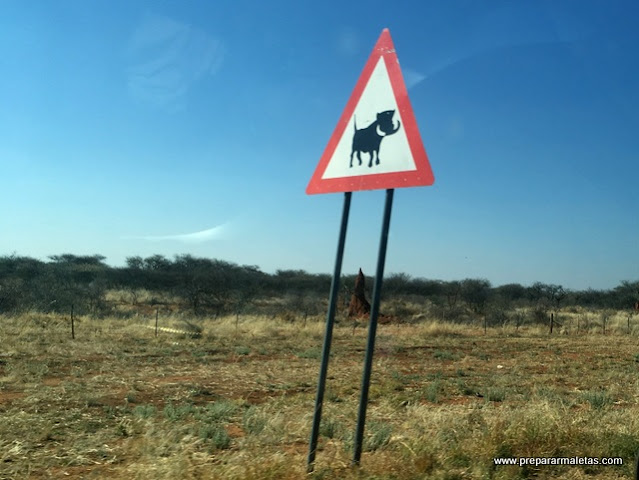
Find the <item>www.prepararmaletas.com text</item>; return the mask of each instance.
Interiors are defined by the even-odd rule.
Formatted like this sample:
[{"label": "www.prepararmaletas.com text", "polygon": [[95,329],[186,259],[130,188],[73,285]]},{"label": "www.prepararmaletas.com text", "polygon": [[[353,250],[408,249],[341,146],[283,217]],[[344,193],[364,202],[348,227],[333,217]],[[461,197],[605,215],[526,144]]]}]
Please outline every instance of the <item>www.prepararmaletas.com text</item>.
[{"label": "www.prepararmaletas.com text", "polygon": [[575,456],[573,457],[499,457],[492,460],[495,465],[512,465],[523,466],[528,465],[532,466],[555,465],[582,466],[595,465],[623,465],[623,459],[619,457],[583,457]]}]

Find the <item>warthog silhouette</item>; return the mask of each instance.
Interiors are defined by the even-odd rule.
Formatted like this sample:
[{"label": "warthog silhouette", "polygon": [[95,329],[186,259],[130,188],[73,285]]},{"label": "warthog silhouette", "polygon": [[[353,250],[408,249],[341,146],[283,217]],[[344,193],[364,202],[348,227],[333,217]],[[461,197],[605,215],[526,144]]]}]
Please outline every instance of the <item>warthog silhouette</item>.
[{"label": "warthog silhouette", "polygon": [[362,166],[361,153],[364,152],[369,153],[370,157],[368,167],[372,167],[374,159],[377,166],[380,162],[379,151],[382,139],[387,135],[391,135],[397,132],[401,126],[401,122],[397,120],[397,128],[393,124],[393,116],[396,110],[389,110],[376,114],[376,120],[367,127],[358,130],[356,124],[356,119],[354,119],[354,127],[355,131],[353,136],[352,151],[350,157],[350,167],[352,168],[354,154],[357,153],[357,159]]}]

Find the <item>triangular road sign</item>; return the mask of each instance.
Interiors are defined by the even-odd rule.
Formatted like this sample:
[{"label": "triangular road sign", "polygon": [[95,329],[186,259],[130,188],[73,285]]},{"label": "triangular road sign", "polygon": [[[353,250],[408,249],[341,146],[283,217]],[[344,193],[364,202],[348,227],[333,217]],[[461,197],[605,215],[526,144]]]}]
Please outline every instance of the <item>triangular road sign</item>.
[{"label": "triangular road sign", "polygon": [[418,129],[389,30],[384,28],[371,54],[313,175],[306,189],[307,194],[330,193],[433,185],[434,177]]}]

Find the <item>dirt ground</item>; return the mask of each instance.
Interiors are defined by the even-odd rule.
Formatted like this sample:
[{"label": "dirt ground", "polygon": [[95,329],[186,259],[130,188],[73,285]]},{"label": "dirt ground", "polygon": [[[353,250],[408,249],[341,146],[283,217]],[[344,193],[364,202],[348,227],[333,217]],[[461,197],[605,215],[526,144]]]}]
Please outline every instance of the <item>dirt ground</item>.
[{"label": "dirt ground", "polygon": [[[86,319],[79,322],[75,341],[70,339],[63,322],[40,323],[23,318],[1,318],[4,332],[0,355],[0,479],[35,478],[304,478],[323,333],[323,322],[311,322],[305,327],[262,320],[218,320],[205,324],[201,337],[163,333],[157,337],[142,324]],[[360,470],[350,466],[367,330],[338,324],[334,336],[319,449],[313,478],[629,478],[633,452],[638,448],[639,346],[635,335],[550,335],[540,332],[493,330],[418,325],[379,325],[367,422],[365,451]],[[496,469],[491,460],[500,454],[506,455],[623,457],[624,466],[592,468]],[[541,423],[528,425],[533,411]]]}]

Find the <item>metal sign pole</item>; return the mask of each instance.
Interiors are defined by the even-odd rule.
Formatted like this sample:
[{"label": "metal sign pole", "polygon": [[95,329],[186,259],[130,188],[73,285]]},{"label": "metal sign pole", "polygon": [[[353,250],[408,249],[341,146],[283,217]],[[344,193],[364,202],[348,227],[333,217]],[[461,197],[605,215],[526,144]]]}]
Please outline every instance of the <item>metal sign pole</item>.
[{"label": "metal sign pole", "polygon": [[312,429],[310,441],[307,465],[307,472],[309,473],[313,471],[320,425],[327,372],[331,346],[334,321],[339,288],[343,255],[351,200],[352,192],[345,192],[341,224],[340,228],[337,252],[330,293],[322,355],[317,391]]},{"label": "metal sign pole", "polygon": [[381,236],[371,309],[369,331],[362,382],[360,401],[354,448],[353,465],[359,465],[362,452],[362,446],[365,423],[372,363],[379,310],[386,253],[392,206],[394,189],[387,189]]}]

